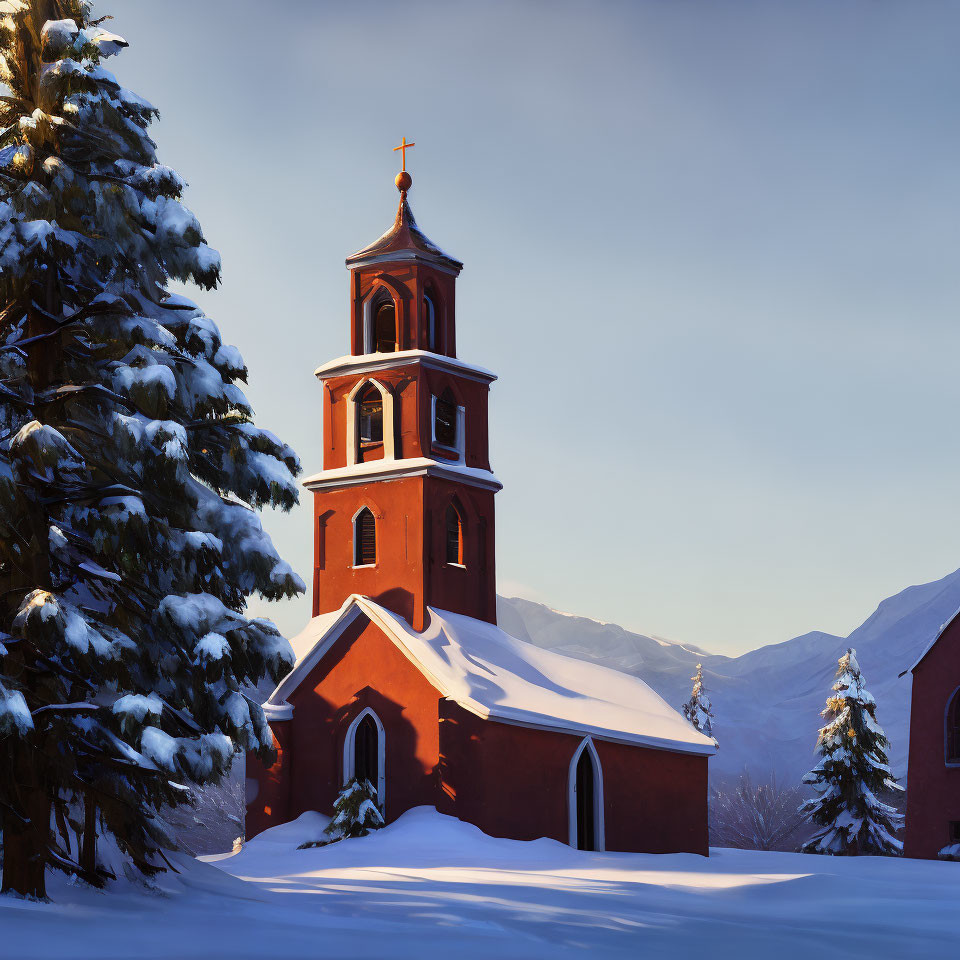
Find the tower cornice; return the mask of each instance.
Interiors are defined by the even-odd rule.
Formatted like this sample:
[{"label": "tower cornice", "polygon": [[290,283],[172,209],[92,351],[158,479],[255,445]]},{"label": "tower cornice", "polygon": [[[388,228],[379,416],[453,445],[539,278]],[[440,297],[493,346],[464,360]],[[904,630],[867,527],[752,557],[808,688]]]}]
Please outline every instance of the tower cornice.
[{"label": "tower cornice", "polygon": [[327,362],[316,369],[315,376],[322,381],[351,374],[365,374],[412,365],[420,365],[430,368],[449,371],[469,379],[490,384],[498,378],[489,370],[463,361],[459,359],[419,349],[412,349],[403,351],[343,356]]}]

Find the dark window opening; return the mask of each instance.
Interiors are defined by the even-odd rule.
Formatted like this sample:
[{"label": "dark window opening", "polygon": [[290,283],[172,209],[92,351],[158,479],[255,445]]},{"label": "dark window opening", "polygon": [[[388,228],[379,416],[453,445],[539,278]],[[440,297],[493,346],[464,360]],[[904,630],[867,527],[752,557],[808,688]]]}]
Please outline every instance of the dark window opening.
[{"label": "dark window opening", "polygon": [[354,777],[361,782],[367,780],[375,792],[379,790],[379,733],[376,723],[370,714],[366,714],[359,723],[355,731],[354,748]]},{"label": "dark window opening", "polygon": [[376,527],[374,515],[368,508],[363,508],[355,520],[355,566],[375,564],[376,560]]},{"label": "dark window opening", "polygon": [[590,752],[586,747],[581,751],[577,764],[575,779],[577,830],[577,848],[583,850],[596,850],[595,823],[594,765]]},{"label": "dark window opening", "polygon": [[946,722],[946,761],[951,762],[960,762],[960,689],[954,695],[947,709]]},{"label": "dark window opening", "polygon": [[396,315],[394,303],[380,303],[376,310],[375,321],[375,352],[395,352],[397,348],[396,339]]},{"label": "dark window opening", "polygon": [[428,350],[436,352],[438,340],[437,333],[437,313],[435,303],[430,295],[424,295],[424,308],[425,320],[427,327]]},{"label": "dark window opening", "polygon": [[951,821],[949,824],[949,832],[950,844],[960,844],[960,821]]},{"label": "dark window opening", "polygon": [[374,442],[381,443],[383,439],[383,405],[382,398],[376,387],[370,385],[361,394],[359,400],[359,436],[361,442]]},{"label": "dark window opening", "polygon": [[454,505],[450,504],[447,508],[445,522],[445,551],[446,563],[464,565],[463,537],[463,524],[460,514]]},{"label": "dark window opening", "polygon": [[450,391],[446,389],[440,397],[435,400],[435,415],[434,432],[437,443],[452,448],[456,448],[457,436],[457,405]]}]

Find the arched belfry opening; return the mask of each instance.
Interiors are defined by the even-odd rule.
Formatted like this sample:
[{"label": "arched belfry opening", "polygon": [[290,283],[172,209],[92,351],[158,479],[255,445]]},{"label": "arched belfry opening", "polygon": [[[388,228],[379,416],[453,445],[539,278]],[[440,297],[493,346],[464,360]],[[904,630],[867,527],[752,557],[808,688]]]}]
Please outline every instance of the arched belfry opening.
[{"label": "arched belfry opening", "polygon": [[462,508],[454,499],[447,507],[445,514],[445,562],[449,565],[465,566],[464,535],[464,525]]},{"label": "arched belfry opening", "polygon": [[427,349],[433,352],[442,352],[441,346],[440,317],[438,307],[438,300],[434,292],[428,289],[423,295],[423,308],[427,345]]},{"label": "arched belfry opening", "polygon": [[569,844],[577,849],[602,851],[605,847],[603,805],[603,777],[598,755],[591,739],[587,737],[581,743],[570,763],[568,790],[569,818]]},{"label": "arched belfry opening", "polygon": [[384,298],[375,304],[374,313],[374,347],[376,353],[391,353],[397,351],[397,337],[396,308],[392,300]]},{"label": "arched belfry opening", "polygon": [[371,566],[376,563],[377,551],[376,518],[368,507],[362,507],[353,519],[354,533],[354,567]]}]

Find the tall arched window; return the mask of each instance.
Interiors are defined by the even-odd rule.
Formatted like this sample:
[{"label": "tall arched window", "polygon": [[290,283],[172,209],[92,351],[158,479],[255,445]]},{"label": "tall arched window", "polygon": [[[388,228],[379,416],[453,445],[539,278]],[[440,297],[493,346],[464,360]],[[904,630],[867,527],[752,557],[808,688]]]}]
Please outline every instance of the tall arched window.
[{"label": "tall arched window", "polygon": [[361,393],[357,399],[358,406],[359,438],[362,443],[383,443],[383,401],[379,390],[373,384],[369,384]]},{"label": "tall arched window", "polygon": [[376,524],[374,514],[365,506],[357,514],[354,519],[354,566],[361,566],[376,564]]},{"label": "tall arched window", "polygon": [[423,299],[424,301],[424,311],[428,337],[428,349],[435,352],[438,350],[437,323],[437,312],[435,302],[430,294],[425,294]]},{"label": "tall arched window", "polygon": [[437,443],[450,448],[457,448],[457,403],[450,390],[446,387],[441,395],[436,399],[434,415],[434,435]]},{"label": "tall arched window", "polygon": [[396,311],[392,301],[383,301],[376,308],[374,325],[375,351],[383,353],[396,351],[397,345]]},{"label": "tall arched window", "polygon": [[601,851],[605,849],[604,822],[603,777],[598,755],[591,738],[587,737],[582,742],[572,758],[568,775],[569,844],[577,849]]},{"label": "tall arched window", "polygon": [[372,715],[368,713],[360,721],[356,729],[354,739],[354,777],[361,782],[366,781],[376,790],[378,781],[379,768],[378,759],[378,730]]},{"label": "tall arched window", "polygon": [[445,558],[447,564],[464,565],[463,517],[453,502],[447,506],[445,518]]},{"label": "tall arched window", "polygon": [[960,763],[960,687],[954,693],[948,704],[946,714],[946,761],[950,763]]}]

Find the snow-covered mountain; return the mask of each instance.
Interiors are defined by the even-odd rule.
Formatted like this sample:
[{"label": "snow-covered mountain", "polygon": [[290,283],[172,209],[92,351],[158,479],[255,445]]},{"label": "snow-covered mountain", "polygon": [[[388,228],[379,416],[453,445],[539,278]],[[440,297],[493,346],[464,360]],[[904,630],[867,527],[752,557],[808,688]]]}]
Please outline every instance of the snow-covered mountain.
[{"label": "snow-covered mountain", "polygon": [[710,764],[713,777],[736,775],[746,768],[758,778],[776,770],[778,776],[794,782],[814,764],[813,752],[822,709],[836,669],[837,659],[848,645],[855,648],[868,685],[878,702],[878,717],[891,742],[891,761],[898,776],[906,773],[911,676],[897,676],[910,667],[941,626],[960,608],[960,569],[936,582],[910,587],[883,601],[866,621],[846,638],[815,631],[782,643],[767,645],[734,658],[711,654],[698,648],[626,631],[618,625],[560,613],[541,604],[517,598],[498,598],[498,616],[501,627],[520,638],[577,658],[594,661],[639,676],[671,704],[678,706],[688,698],[695,664],[702,661],[708,692],[714,704],[714,730],[721,748]]}]

